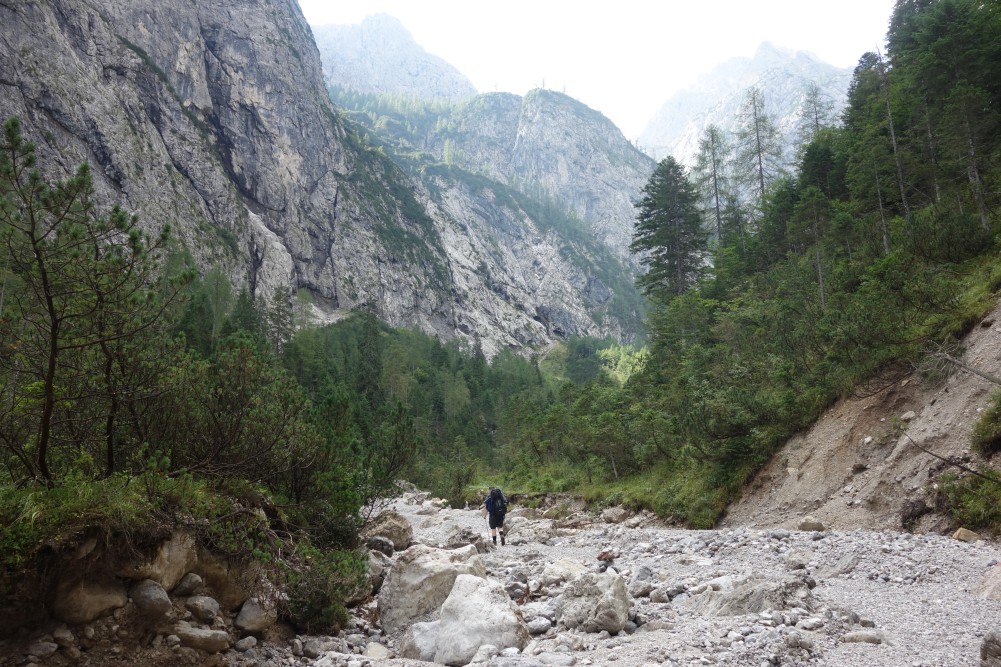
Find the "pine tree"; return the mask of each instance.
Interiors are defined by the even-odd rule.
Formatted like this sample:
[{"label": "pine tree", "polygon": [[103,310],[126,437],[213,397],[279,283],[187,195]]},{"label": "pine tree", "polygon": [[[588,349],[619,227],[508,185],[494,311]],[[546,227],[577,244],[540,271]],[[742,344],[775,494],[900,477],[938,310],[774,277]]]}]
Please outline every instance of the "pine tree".
[{"label": "pine tree", "polygon": [[638,206],[639,211],[630,250],[640,254],[640,263],[647,267],[647,272],[638,278],[637,285],[650,297],[672,297],[683,293],[695,284],[701,274],[707,250],[707,236],[702,228],[698,193],[680,164],[670,156],[659,163],[643,191],[643,196]]},{"label": "pine tree", "polygon": [[[49,185],[35,168],[34,146],[24,141],[16,118],[6,122],[0,150],[0,243],[8,260],[7,268],[17,287],[6,300],[0,323],[0,336],[6,345],[0,357],[0,371],[5,377],[5,404],[14,408],[3,416],[5,446],[31,477],[51,485],[56,477],[53,460],[55,446],[78,457],[86,452],[96,460],[98,447],[103,447],[107,473],[115,470],[119,421],[125,402],[141,390],[136,385],[143,374],[134,372],[159,347],[148,342],[169,303],[181,290],[181,280],[164,287],[158,285],[159,253],[168,240],[168,229],[150,242],[140,230],[137,218],[116,207],[106,216],[97,215],[92,204],[93,187],[89,167],[84,163],[70,179]],[[25,425],[34,419],[34,429]]]}]

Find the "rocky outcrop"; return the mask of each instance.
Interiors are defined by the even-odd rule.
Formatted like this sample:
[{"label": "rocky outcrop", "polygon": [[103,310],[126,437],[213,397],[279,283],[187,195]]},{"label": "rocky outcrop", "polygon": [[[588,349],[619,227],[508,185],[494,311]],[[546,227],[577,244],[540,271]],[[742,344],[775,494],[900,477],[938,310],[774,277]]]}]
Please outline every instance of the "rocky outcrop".
[{"label": "rocky outcrop", "polygon": [[122,581],[105,574],[94,576],[79,572],[67,572],[60,579],[56,589],[52,609],[54,616],[63,621],[77,624],[90,622],[116,609],[123,607],[128,600],[125,586]]},{"label": "rocky outcrop", "polygon": [[475,96],[477,92],[472,83],[453,66],[419,46],[399,20],[386,14],[369,15],[356,25],[313,25],[312,29],[324,67],[324,78],[329,85],[340,86],[363,93],[405,95],[427,100],[445,100],[459,102]]},{"label": "rocky outcrop", "polygon": [[153,231],[169,224],[203,271],[217,265],[260,301],[307,289],[321,318],[332,319],[364,304],[390,325],[419,328],[443,339],[480,339],[488,356],[505,347],[536,347],[569,335],[622,336],[625,309],[609,309],[608,277],[596,280],[590,266],[571,259],[588,253],[504,194],[499,184],[470,185],[442,175],[422,183],[411,180],[382,153],[366,147],[329,101],[313,37],[294,0],[133,1],[59,0],[0,4],[0,117],[19,116],[27,137],[37,144],[40,168],[52,176],[66,175],[85,160],[94,166],[96,202],[100,211],[119,203]]},{"label": "rocky outcrop", "polygon": [[558,202],[577,219],[582,226],[611,250],[624,266],[635,268],[635,260],[629,250],[636,213],[635,205],[655,166],[654,161],[633,146],[607,117],[564,94],[544,89],[534,89],[522,97],[506,93],[485,94],[463,105],[457,112],[447,131],[435,138],[435,150],[444,158],[446,137],[452,159],[458,164],[503,183],[510,183],[527,194]]},{"label": "rocky outcrop", "polygon": [[[874,378],[872,389],[841,399],[824,412],[810,428],[792,437],[752,479],[722,521],[722,526],[755,526],[764,521],[786,528],[801,526],[808,516],[829,530],[865,529],[956,532],[948,517],[932,508],[940,507],[938,477],[957,472],[945,461],[954,461],[973,469],[987,468],[990,464],[970,450],[970,433],[983,411],[989,406],[994,388],[988,381],[974,374],[959,370],[936,382],[915,375]],[[1001,374],[1001,308],[996,308],[963,340],[963,363],[989,374]],[[913,415],[908,421],[902,419],[909,411]]]}]

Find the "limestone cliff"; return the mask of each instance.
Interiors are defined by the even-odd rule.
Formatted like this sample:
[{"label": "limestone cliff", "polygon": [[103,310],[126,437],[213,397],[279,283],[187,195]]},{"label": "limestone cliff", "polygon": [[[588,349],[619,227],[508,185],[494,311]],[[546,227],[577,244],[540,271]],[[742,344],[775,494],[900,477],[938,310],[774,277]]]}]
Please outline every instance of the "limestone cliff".
[{"label": "limestone cliff", "polygon": [[441,337],[478,337],[489,354],[504,346],[537,346],[567,334],[621,335],[624,327],[607,308],[609,298],[584,269],[567,258],[588,254],[555,230],[542,228],[517,200],[499,200],[489,185],[471,191],[446,178],[424,183],[409,179],[389,158],[369,147],[329,102],[313,37],[294,0],[216,0],[194,3],[183,0],[27,0],[0,4],[0,117],[20,116],[28,137],[37,143],[41,168],[50,175],[65,175],[83,160],[93,163],[99,203],[120,203],[154,229],[169,223],[205,271],[211,265],[224,266],[236,284],[246,284],[257,299],[306,287],[326,316],[367,303],[390,325],[418,327]]},{"label": "limestone cliff", "polygon": [[567,95],[539,88],[521,96],[503,92],[475,96],[475,90],[453,67],[422,49],[398,20],[386,15],[370,16],[357,25],[330,25],[313,27],[328,81],[340,88],[363,94],[409,96],[438,103],[425,107],[344,95],[338,101],[348,109],[365,111],[356,117],[371,133],[405,145],[407,150],[425,152],[434,160],[444,161],[510,186],[537,199],[553,201],[577,217],[582,230],[609,248],[631,274],[637,267],[629,250],[635,213],[634,204],[653,171],[655,162],[627,141],[618,128],[606,117]]},{"label": "limestone cliff", "polygon": [[313,26],[312,30],[323,62],[325,79],[329,84],[344,86],[366,93],[410,95],[429,100],[439,99],[459,102],[474,96],[478,93],[470,80],[441,58],[429,53],[416,43],[403,25],[395,18],[386,14],[370,15],[357,25],[329,25]]}]

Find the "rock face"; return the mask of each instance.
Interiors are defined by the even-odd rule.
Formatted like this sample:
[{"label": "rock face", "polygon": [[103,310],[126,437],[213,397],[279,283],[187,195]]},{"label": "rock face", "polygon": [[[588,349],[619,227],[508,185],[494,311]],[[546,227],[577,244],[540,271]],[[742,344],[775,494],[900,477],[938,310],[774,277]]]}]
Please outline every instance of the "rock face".
[{"label": "rock face", "polygon": [[636,215],[635,205],[656,164],[627,140],[609,119],[567,95],[544,89],[534,89],[522,97],[506,93],[484,94],[465,104],[456,114],[447,134],[438,137],[434,147],[444,158],[445,136],[449,138],[451,152],[456,163],[501,182],[511,183],[527,194],[543,193],[561,202],[581,220],[593,236],[610,248],[620,261],[635,268],[634,260],[628,249]]},{"label": "rock face", "polygon": [[363,93],[386,94],[402,94],[428,100],[462,101],[476,95],[477,91],[471,82],[455,68],[440,58],[427,52],[415,42],[404,26],[394,17],[384,14],[368,16],[358,25],[313,25],[312,29],[319,52],[324,64],[324,77],[327,84],[345,87]]},{"label": "rock face", "polygon": [[124,584],[117,580],[109,577],[94,578],[72,575],[60,581],[55,594],[53,605],[53,612],[56,617],[68,623],[76,624],[87,623],[96,619],[110,611],[124,606],[128,600]]},{"label": "rock face", "polygon": [[40,168],[50,176],[65,176],[84,160],[93,163],[98,210],[120,203],[153,231],[169,223],[204,272],[217,265],[259,301],[307,289],[321,318],[333,319],[365,303],[390,325],[419,328],[443,339],[479,337],[488,357],[504,347],[541,346],[568,335],[623,336],[623,309],[610,310],[609,278],[596,278],[593,264],[579,260],[590,252],[504,194],[498,183],[469,183],[441,174],[416,183],[381,153],[361,146],[327,97],[319,56],[309,28],[293,0],[214,0],[193,5],[185,0],[56,0],[44,3],[22,2],[0,4],[0,117],[19,116],[26,136],[37,144]]},{"label": "rock face", "polygon": [[132,579],[151,579],[168,591],[174,589],[184,576],[191,571],[197,559],[197,552],[194,539],[188,533],[178,532],[159,546],[155,555],[149,562],[123,570],[120,575]]},{"label": "rock face", "polygon": [[460,573],[456,579],[452,589],[442,608],[436,643],[435,662],[451,665],[465,665],[471,661],[481,646],[490,645],[500,650],[513,647],[520,651],[528,643],[529,633],[514,604],[499,581]]}]

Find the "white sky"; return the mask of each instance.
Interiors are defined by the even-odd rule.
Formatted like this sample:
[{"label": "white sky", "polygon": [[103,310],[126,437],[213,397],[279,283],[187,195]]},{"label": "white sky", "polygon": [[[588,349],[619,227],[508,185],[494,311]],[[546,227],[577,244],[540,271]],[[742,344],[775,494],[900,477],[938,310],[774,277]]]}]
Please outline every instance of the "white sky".
[{"label": "white sky", "polygon": [[472,0],[298,0],[307,21],[313,25],[358,23],[368,14],[386,13],[397,17],[425,50],[446,60],[470,79],[479,92],[502,91],[523,94],[536,86],[563,91],[612,119],[629,139],[635,139],[666,99],[718,64],[736,56],[750,57],[763,40],[783,48],[811,51],[822,60],[840,67],[854,67],[863,53],[882,47],[894,0],[582,0],[507,0],[501,3]]}]

